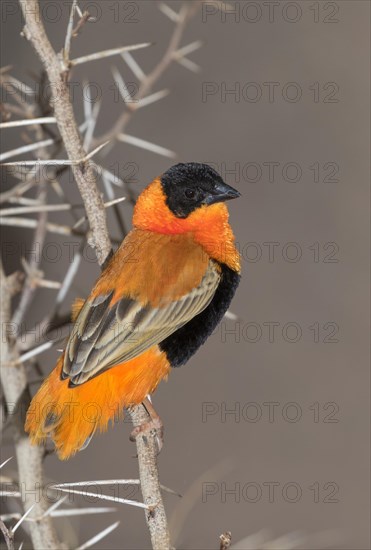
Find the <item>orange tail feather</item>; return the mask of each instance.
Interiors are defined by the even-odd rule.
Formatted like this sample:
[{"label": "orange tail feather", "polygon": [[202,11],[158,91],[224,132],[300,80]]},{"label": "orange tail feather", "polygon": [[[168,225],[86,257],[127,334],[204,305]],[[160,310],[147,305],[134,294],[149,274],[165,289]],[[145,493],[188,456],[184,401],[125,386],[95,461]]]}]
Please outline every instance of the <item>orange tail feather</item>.
[{"label": "orange tail feather", "polygon": [[64,355],[61,356],[55,368],[44,382],[32,401],[27,414],[25,429],[29,434],[33,444],[42,444],[47,436],[51,436],[54,441],[58,455],[62,459],[66,459],[84,447],[86,442],[96,430],[105,431],[111,421],[123,419],[123,408],[141,403],[147,395],[154,391],[161,379],[167,378],[170,368],[165,355],[155,347],[132,360],[118,365],[98,376],[79,386],[72,388],[68,387],[68,380],[61,380],[60,376]]}]

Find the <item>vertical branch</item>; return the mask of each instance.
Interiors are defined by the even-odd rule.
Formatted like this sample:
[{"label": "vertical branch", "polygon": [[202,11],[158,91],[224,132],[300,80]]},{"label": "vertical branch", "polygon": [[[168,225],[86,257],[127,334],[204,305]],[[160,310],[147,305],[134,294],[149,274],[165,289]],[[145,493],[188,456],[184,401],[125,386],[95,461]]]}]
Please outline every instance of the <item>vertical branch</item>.
[{"label": "vertical branch", "polygon": [[[69,96],[66,81],[65,64],[69,62],[56,54],[51,45],[44,29],[37,0],[20,0],[21,5],[26,24],[24,30],[24,34],[34,47],[42,62],[47,73],[50,83],[55,118],[69,159],[74,161],[87,157],[82,144]],[[166,550],[169,546],[169,537],[165,512],[161,494],[157,466],[157,451],[154,439],[139,435],[136,439],[142,493],[145,503],[151,507],[146,516],[153,547],[157,550]],[[105,211],[102,199],[97,187],[95,177],[92,169],[87,163],[83,162],[72,166],[73,172],[84,203],[91,232],[91,244],[95,250],[99,264],[103,264],[111,249],[106,223]],[[137,406],[130,414],[135,427],[147,421],[147,416],[142,406]],[[22,376],[18,384],[22,392],[26,385],[25,369],[17,370]],[[35,544],[35,548],[50,548],[44,544]],[[58,544],[54,544],[54,548],[59,548]]]},{"label": "vertical branch", "polygon": [[[145,515],[150,535],[153,550],[166,550],[170,548],[170,540],[166,515],[161,493],[159,477],[157,465],[157,450],[155,438],[153,436],[137,435],[136,440],[141,488],[144,503],[149,507],[149,511],[145,509]],[[148,422],[148,415],[143,406],[139,406],[129,411],[134,428],[142,425]]]},{"label": "vertical branch", "polygon": [[[27,378],[24,366],[18,362],[19,356],[15,341],[11,338],[10,331],[11,298],[19,289],[19,282],[16,276],[6,277],[1,264],[0,265],[0,313],[2,334],[0,340],[0,355],[2,363],[0,373],[1,381],[8,410],[15,413],[13,421],[14,436],[19,475],[19,485],[26,509],[36,502],[32,515],[40,518],[49,506],[43,493],[43,485],[42,464],[43,452],[41,448],[31,446],[20,422],[16,422],[16,406],[21,407],[22,397],[27,389]],[[42,521],[30,522],[30,531],[34,549],[56,550],[65,547],[58,539],[50,517],[46,517]]]}]

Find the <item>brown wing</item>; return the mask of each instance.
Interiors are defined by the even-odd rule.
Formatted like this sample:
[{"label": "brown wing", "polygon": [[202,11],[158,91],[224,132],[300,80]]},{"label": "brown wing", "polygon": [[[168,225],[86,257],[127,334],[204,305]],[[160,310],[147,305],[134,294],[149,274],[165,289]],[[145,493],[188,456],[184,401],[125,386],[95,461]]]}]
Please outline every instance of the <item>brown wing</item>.
[{"label": "brown wing", "polygon": [[[219,269],[213,261],[207,259],[203,264],[201,278],[193,288],[175,299],[157,300],[156,307],[150,301],[146,302],[124,292],[120,299],[114,301],[115,289],[88,299],[84,305],[76,321],[73,331],[67,344],[63,369],[63,376],[71,378],[72,384],[82,384],[92,377],[115,365],[129,360],[139,355],[152,346],[159,343],[181,327],[206,308],[213,297],[220,280]],[[177,281],[177,291],[179,295],[180,285],[188,289],[190,284],[190,272],[194,278],[195,270],[187,268],[187,264],[183,258],[172,266],[171,279]],[[135,263],[137,270],[149,270],[152,277],[153,255],[156,251],[155,243],[152,243],[152,253],[148,250],[147,258]],[[160,273],[157,265],[158,291],[164,296],[171,296],[171,292],[166,290],[166,282],[161,277],[161,268],[168,270],[165,262],[160,263]],[[138,287],[143,284],[141,274],[137,274]],[[131,267],[130,272],[133,278],[136,270]],[[171,248],[169,242],[165,249]],[[164,242],[159,246],[163,250]],[[170,243],[174,246],[174,238]]]}]

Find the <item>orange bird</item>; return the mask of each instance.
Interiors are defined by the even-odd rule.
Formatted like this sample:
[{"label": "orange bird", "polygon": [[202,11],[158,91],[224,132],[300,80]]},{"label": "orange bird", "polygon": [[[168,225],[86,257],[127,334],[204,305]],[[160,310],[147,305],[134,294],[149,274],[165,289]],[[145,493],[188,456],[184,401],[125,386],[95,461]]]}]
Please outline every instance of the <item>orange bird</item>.
[{"label": "orange bird", "polygon": [[234,243],[235,239],[228,221],[228,210],[224,201],[239,197],[240,193],[225,183],[216,171],[204,164],[186,163],[173,166],[147,186],[136,201],[133,217],[133,228],[109,261],[85,302],[80,299],[73,309],[74,324],[64,352],[30,404],[25,425],[33,443],[41,444],[49,434],[54,441],[59,457],[64,460],[85,447],[96,430],[105,431],[110,421],[122,416],[124,409],[140,404],[154,391],[161,380],[166,379],[172,368],[183,365],[207,339],[225,314],[235,293],[240,277],[240,257]]}]

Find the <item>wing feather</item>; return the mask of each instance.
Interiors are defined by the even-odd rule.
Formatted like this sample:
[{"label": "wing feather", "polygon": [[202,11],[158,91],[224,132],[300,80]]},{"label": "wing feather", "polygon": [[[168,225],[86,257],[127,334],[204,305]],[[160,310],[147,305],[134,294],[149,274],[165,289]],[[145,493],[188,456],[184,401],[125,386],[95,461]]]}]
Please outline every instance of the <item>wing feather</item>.
[{"label": "wing feather", "polygon": [[75,328],[67,344],[67,351],[63,368],[63,376],[71,378],[72,384],[77,385],[82,383],[119,363],[125,362],[136,357],[152,346],[159,343],[183,326],[206,308],[212,299],[220,281],[220,272],[215,263],[210,260],[199,285],[183,296],[162,306],[152,307],[148,304],[144,305],[135,299],[125,296],[110,306],[113,292],[100,295],[91,301],[87,299],[76,321]]}]

